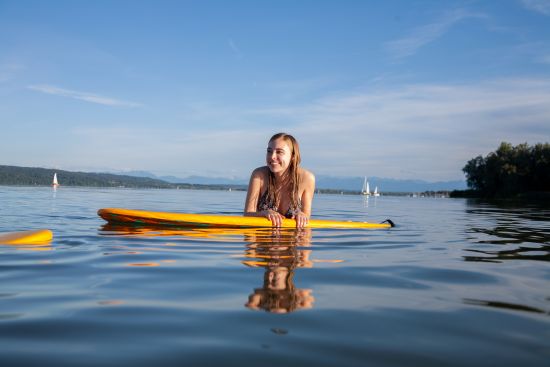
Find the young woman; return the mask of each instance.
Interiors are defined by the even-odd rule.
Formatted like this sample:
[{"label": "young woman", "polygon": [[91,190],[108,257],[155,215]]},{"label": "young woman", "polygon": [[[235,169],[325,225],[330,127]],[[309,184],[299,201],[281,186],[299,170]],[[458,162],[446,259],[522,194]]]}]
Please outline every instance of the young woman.
[{"label": "young woman", "polygon": [[311,212],[311,206],[315,188],[315,178],[312,173],[300,167],[301,158],[298,143],[293,136],[283,133],[279,133],[270,138],[268,144],[266,158],[267,165],[256,169],[252,172],[248,189],[244,212],[244,216],[260,216],[268,218],[275,227],[280,227],[284,217],[296,219],[296,228],[302,228],[307,226]]}]

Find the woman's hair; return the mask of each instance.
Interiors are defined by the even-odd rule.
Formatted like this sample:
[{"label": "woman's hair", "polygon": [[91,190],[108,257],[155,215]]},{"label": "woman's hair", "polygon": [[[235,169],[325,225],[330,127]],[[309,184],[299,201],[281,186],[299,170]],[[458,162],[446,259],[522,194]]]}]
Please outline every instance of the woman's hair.
[{"label": "woman's hair", "polygon": [[[291,159],[285,179],[289,180],[291,191],[291,202],[292,208],[298,208],[299,201],[298,197],[299,181],[299,165],[301,162],[301,156],[298,142],[292,135],[284,133],[277,133],[271,137],[268,143],[279,139],[283,139],[287,143],[291,150]],[[269,178],[267,191],[269,202],[276,203],[277,207],[279,204],[276,197],[275,182],[275,177],[273,172],[269,171]]]}]

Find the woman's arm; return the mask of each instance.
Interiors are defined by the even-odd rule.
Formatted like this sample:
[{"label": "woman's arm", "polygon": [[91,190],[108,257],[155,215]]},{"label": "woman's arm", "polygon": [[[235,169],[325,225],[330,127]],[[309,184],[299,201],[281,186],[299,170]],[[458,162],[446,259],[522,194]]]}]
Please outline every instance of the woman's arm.
[{"label": "woman's arm", "polygon": [[302,191],[301,200],[302,208],[300,212],[295,215],[296,225],[298,228],[302,228],[308,225],[309,219],[311,215],[311,209],[313,197],[315,189],[315,176],[310,172],[306,170],[303,170],[302,177],[303,193]]},{"label": "woman's arm", "polygon": [[261,167],[254,170],[251,175],[248,188],[244,211],[244,216],[264,217],[270,220],[274,227],[280,227],[284,217],[279,213],[273,210],[266,210],[258,212],[257,209],[258,201],[261,194],[262,185],[266,179],[265,167]]},{"label": "woman's arm", "polygon": [[242,213],[246,216],[259,216],[257,210],[258,201],[260,196],[263,179],[261,168],[257,168],[252,172],[249,183],[247,193],[245,204],[244,213]]},{"label": "woman's arm", "polygon": [[308,171],[304,172],[303,180],[304,190],[302,194],[301,200],[302,206],[302,212],[309,217],[311,216],[311,209],[315,188],[315,178],[314,174]]}]

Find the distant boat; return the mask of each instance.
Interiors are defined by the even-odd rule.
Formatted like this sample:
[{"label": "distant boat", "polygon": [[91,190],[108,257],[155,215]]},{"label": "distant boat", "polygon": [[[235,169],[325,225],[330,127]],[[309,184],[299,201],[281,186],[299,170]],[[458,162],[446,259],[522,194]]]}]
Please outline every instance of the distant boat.
[{"label": "distant boat", "polygon": [[59,186],[59,185],[57,177],[57,175],[55,172],[54,175],[52,185],[55,188]]},{"label": "distant boat", "polygon": [[378,191],[378,190],[377,186],[376,186],[374,191],[372,195],[376,197],[381,195],[380,194]]},{"label": "distant boat", "polygon": [[364,195],[369,196],[370,194],[369,184],[367,179],[365,176],[362,192],[360,192]]}]

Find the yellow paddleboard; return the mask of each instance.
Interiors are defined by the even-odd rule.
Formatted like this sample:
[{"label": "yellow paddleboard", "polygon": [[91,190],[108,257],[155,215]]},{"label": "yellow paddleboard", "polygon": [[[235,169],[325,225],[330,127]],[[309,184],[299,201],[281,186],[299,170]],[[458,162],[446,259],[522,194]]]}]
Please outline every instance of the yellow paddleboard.
[{"label": "yellow paddleboard", "polygon": [[40,229],[38,230],[33,230],[14,232],[8,232],[0,233],[0,244],[7,245],[23,245],[44,244],[52,240],[53,236],[52,231],[45,229]]},{"label": "yellow paddleboard", "polygon": [[[227,227],[236,228],[259,227],[272,227],[271,221],[263,217],[253,217],[221,215],[156,212],[116,208],[106,208],[98,210],[98,215],[110,223],[122,223],[138,225],[157,226],[179,226],[202,227]],[[310,228],[389,228],[393,226],[392,222],[378,223],[343,221],[324,220],[310,219],[308,226]],[[296,222],[292,219],[283,219],[282,228],[296,228]]]}]

